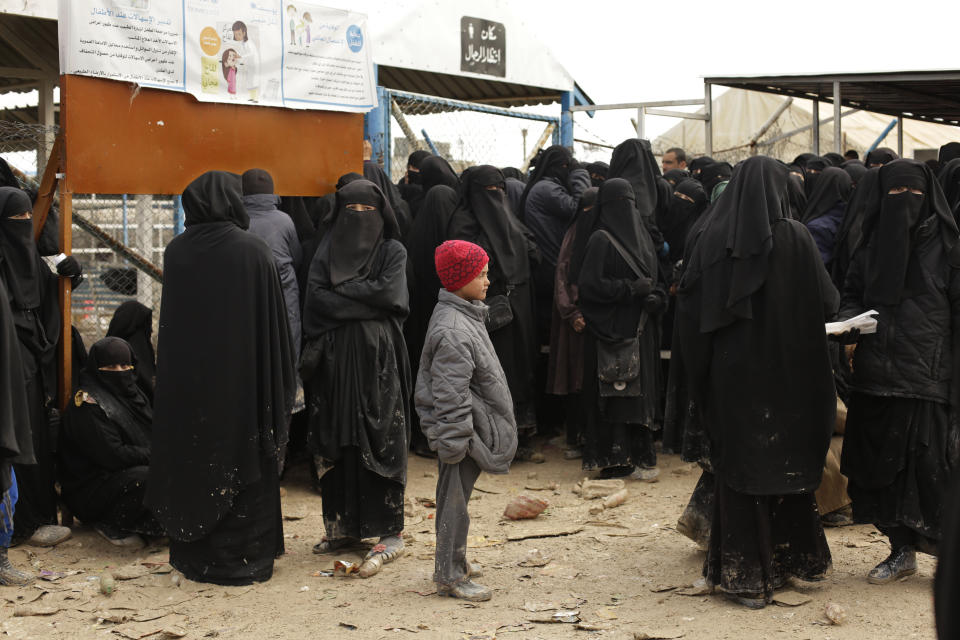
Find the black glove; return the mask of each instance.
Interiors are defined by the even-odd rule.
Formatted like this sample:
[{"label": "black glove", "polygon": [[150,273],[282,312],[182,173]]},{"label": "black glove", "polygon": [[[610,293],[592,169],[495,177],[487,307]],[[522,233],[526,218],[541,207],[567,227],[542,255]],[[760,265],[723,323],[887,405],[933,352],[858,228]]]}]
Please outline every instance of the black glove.
[{"label": "black glove", "polygon": [[651,293],[645,297],[643,305],[644,310],[650,315],[660,315],[666,310],[666,303],[663,297],[655,293]]},{"label": "black glove", "polygon": [[631,297],[646,297],[650,292],[652,288],[652,280],[649,278],[642,278],[629,282],[628,286]]},{"label": "black glove", "polygon": [[73,278],[79,276],[83,273],[82,267],[75,257],[71,256],[67,256],[57,264],[56,268],[57,272],[60,276]]},{"label": "black glove", "polygon": [[71,290],[75,290],[79,288],[81,284],[85,281],[85,277],[82,273],[77,275],[70,278],[71,282]]},{"label": "black glove", "polygon": [[855,328],[843,334],[832,334],[828,335],[828,339],[843,345],[848,345],[855,344],[858,342],[860,335],[860,330]]}]

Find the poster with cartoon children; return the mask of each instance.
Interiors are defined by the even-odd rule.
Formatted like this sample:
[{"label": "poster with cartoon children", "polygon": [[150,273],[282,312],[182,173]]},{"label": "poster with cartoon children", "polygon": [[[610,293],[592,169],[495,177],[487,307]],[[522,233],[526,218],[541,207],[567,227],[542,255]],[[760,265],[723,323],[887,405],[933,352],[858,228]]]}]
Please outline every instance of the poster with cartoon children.
[{"label": "poster with cartoon children", "polygon": [[263,66],[260,51],[279,48],[277,33],[280,18],[277,11],[266,11],[258,5],[236,0],[221,0],[214,13],[208,4],[188,1],[186,5],[186,31],[197,35],[193,38],[187,37],[187,59],[199,59],[198,74],[192,74],[188,63],[187,90],[198,94],[198,99],[213,101],[234,101],[247,104],[282,104],[280,93],[279,67]]}]

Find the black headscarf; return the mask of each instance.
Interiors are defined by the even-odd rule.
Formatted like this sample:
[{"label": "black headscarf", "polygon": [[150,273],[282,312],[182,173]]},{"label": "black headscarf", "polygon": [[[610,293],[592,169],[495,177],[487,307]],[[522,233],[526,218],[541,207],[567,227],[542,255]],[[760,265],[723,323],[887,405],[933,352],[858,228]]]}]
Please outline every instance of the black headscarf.
[{"label": "black headscarf", "polygon": [[733,173],[733,168],[728,162],[715,162],[704,167],[700,174],[700,180],[709,198],[715,187],[722,182],[730,180]]},{"label": "black headscarf", "polygon": [[804,167],[805,181],[804,185],[806,198],[810,198],[823,171],[832,166],[830,162],[821,157],[815,157],[809,159]]},{"label": "black headscarf", "polygon": [[949,161],[939,172],[938,178],[945,195],[948,204],[955,217],[960,216],[960,156]]},{"label": "black headscarf", "polygon": [[660,168],[653,155],[649,141],[631,138],[617,145],[612,154],[608,178],[623,178],[629,182],[634,192],[636,207],[642,216],[655,216],[659,205],[666,205],[666,202],[660,202]]},{"label": "black headscarf", "polygon": [[791,213],[790,217],[798,220],[802,217],[803,213],[806,208],[807,199],[805,189],[805,181],[804,170],[798,165],[792,164],[788,166],[788,188]]},{"label": "black headscarf", "polygon": [[713,332],[739,319],[752,319],[751,296],[761,288],[766,280],[769,254],[772,248],[772,223],[789,214],[789,202],[786,165],[766,156],[754,156],[743,162],[721,198],[715,202],[686,267],[682,287],[688,288],[701,279],[700,333]]},{"label": "black headscarf", "polygon": [[866,211],[873,201],[879,198],[879,167],[867,170],[852,193],[847,205],[843,221],[836,237],[831,276],[836,287],[842,290],[849,265],[856,249],[861,245],[863,238],[863,224]]},{"label": "black headscarf", "polygon": [[[960,237],[960,232],[939,183],[928,166],[915,160],[904,159],[891,162],[880,168],[876,197],[872,198],[864,219],[864,238],[866,242],[866,256],[864,302],[870,306],[899,304],[907,285],[907,274],[916,228],[935,215],[939,224],[934,227],[943,244],[945,256],[950,256]],[[907,187],[923,191],[923,196],[909,192],[890,194],[890,190],[898,187]]]},{"label": "black headscarf", "polygon": [[121,338],[127,342],[135,355],[137,363],[137,383],[148,399],[152,400],[155,374],[155,354],[151,339],[153,328],[152,317],[153,311],[138,301],[130,300],[120,305],[115,311],[108,328],[106,336]]},{"label": "black headscarf", "polygon": [[704,167],[715,162],[713,158],[709,156],[701,156],[694,159],[688,163],[688,169],[692,177],[696,179],[700,179],[700,173]]},{"label": "black headscarf", "polygon": [[182,194],[182,203],[185,215],[184,227],[188,228],[194,225],[213,223],[230,222],[245,230],[249,228],[249,218],[242,200],[241,176],[222,171],[210,171],[203,174],[190,183]]},{"label": "black headscarf", "polygon": [[816,154],[810,153],[802,153],[795,158],[791,164],[797,165],[803,169],[805,169],[809,161],[819,158]]},{"label": "black headscarf", "polygon": [[[123,427],[129,429],[132,421],[149,433],[153,415],[147,398],[138,385],[137,378],[137,359],[130,345],[123,339],[116,337],[106,337],[91,345],[84,368],[81,373],[80,388],[93,394],[98,404],[111,420]],[[112,365],[134,366],[133,369],[122,371],[109,371],[100,369]]]},{"label": "black headscarf", "polygon": [[[688,178],[678,183],[672,197],[668,212],[658,224],[664,236],[670,247],[670,258],[673,263],[683,258],[686,240],[691,229],[705,210],[708,204],[708,197],[703,186],[697,179]],[[692,202],[681,196],[692,198]]]},{"label": "black headscarf", "polygon": [[407,165],[413,167],[419,171],[408,171],[407,176],[409,183],[414,184],[419,184],[421,183],[419,170],[423,161],[432,155],[431,152],[424,150],[417,150],[410,154],[408,158]]},{"label": "black headscarf", "polygon": [[876,165],[878,166],[886,164],[894,160],[899,159],[899,155],[891,149],[886,147],[880,147],[869,152],[866,157],[865,164],[868,168],[872,168]]},{"label": "black headscarf", "polygon": [[501,170],[506,180],[507,179],[512,178],[524,183],[527,181],[526,177],[520,169],[513,167],[505,167],[501,169]]},{"label": "black headscarf", "polygon": [[6,186],[11,187],[20,188],[20,184],[8,163],[2,158],[0,158],[0,187]]},{"label": "black headscarf", "polygon": [[377,163],[369,160],[363,163],[363,175],[365,179],[375,184],[387,199],[396,219],[401,236],[405,234],[411,222],[409,207],[402,197],[398,188],[390,181],[385,172]]},{"label": "black headscarf", "polygon": [[656,279],[657,259],[653,244],[634,203],[633,190],[628,180],[621,178],[608,178],[599,189],[597,200],[596,229],[607,231],[623,247],[638,266],[646,270],[650,277]]},{"label": "black headscarf", "polygon": [[835,207],[838,202],[846,203],[849,199],[852,189],[852,181],[848,173],[839,167],[828,167],[821,174],[814,189],[807,202],[801,221],[805,224],[822,216]]},{"label": "black headscarf", "polygon": [[[478,222],[483,238],[477,243],[487,248],[490,254],[491,270],[503,275],[507,284],[518,284],[529,281],[530,265],[524,228],[510,212],[505,193],[505,180],[499,169],[490,165],[481,165],[468,168],[461,177],[460,202],[452,217],[449,235],[455,239],[476,240],[464,237],[462,230],[454,228],[470,218]],[[485,189],[488,186],[498,186],[493,190]]]},{"label": "black headscarf", "polygon": [[239,493],[277,471],[278,453],[288,441],[288,422],[296,388],[293,347],[282,290],[273,254],[263,240],[241,229],[237,219],[246,220],[238,179],[218,171],[204,174],[188,186],[183,198],[187,219],[187,229],[169,242],[164,253],[164,283],[160,308],[154,419],[150,470],[145,501],[172,538],[186,542],[206,537],[231,509]]},{"label": "black headscarf", "polygon": [[845,158],[841,154],[833,152],[828,152],[822,156],[831,166],[835,167],[839,167],[845,162]]},{"label": "black headscarf", "polygon": [[596,227],[597,209],[597,203],[599,192],[599,187],[592,187],[583,192],[578,203],[577,212],[570,226],[575,226],[576,230],[572,248],[570,261],[568,267],[568,283],[577,284],[586,252],[586,247],[590,237]]},{"label": "black headscarf", "polygon": [[[399,237],[399,229],[392,207],[379,187],[368,180],[357,180],[337,191],[337,211],[327,235],[330,239],[328,260],[331,285],[335,287],[343,282],[366,277],[377,254],[377,250],[384,239],[395,239]],[[367,205],[375,208],[367,211],[355,211],[348,207],[355,204]]]},{"label": "black headscarf", "polygon": [[568,180],[571,164],[573,160],[573,154],[568,148],[561,145],[554,145],[547,148],[538,156],[534,170],[526,186],[519,202],[517,215],[521,220],[525,220],[525,206],[530,191],[536,183],[544,179],[555,178],[565,189]]},{"label": "black headscarf", "polygon": [[599,187],[609,174],[609,164],[602,162],[594,162],[588,164],[584,167],[590,175],[591,179],[591,185],[594,187]]},{"label": "black headscarf", "polygon": [[684,169],[672,169],[663,174],[663,178],[672,186],[675,187],[682,181],[691,177],[690,172]]},{"label": "black headscarf", "polygon": [[860,180],[867,171],[867,167],[859,160],[854,159],[846,161],[840,165],[843,170],[846,171],[851,178],[853,187],[856,188],[856,186]]},{"label": "black headscarf", "polygon": [[40,306],[42,297],[41,289],[42,267],[33,234],[33,224],[31,219],[15,220],[11,217],[33,211],[30,199],[26,192],[14,187],[0,187],[0,267],[14,309],[34,309]]},{"label": "black headscarf", "polygon": [[423,161],[420,167],[421,183],[425,198],[432,187],[439,185],[444,185],[455,190],[459,188],[459,178],[448,162],[443,158],[439,156],[432,156]]},{"label": "black headscarf", "polygon": [[939,152],[938,159],[942,167],[954,159],[960,158],[960,142],[950,142],[941,146]]}]

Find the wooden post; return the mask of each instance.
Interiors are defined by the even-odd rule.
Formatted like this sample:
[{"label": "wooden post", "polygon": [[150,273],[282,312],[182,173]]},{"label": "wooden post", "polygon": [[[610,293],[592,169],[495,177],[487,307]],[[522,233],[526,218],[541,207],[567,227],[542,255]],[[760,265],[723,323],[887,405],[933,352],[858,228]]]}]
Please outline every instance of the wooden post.
[{"label": "wooden post", "polygon": [[[70,278],[60,277],[58,289],[58,303],[61,316],[61,334],[57,353],[58,383],[58,407],[64,412],[71,398],[72,386],[72,284]],[[59,230],[59,243],[61,252],[67,255],[72,255],[72,189],[64,175],[64,180],[58,180],[60,189]],[[58,170],[63,175],[66,171],[65,116],[67,108],[66,85],[64,75],[61,79],[61,129],[54,144],[54,148],[44,174],[44,182],[47,182],[51,165],[58,169],[53,174],[53,178],[56,182]],[[51,200],[56,185],[55,181],[48,190]],[[45,192],[41,189],[38,202]]]},{"label": "wooden post", "polygon": [[37,200],[34,204],[32,215],[35,241],[39,239],[44,224],[45,224],[58,182],[57,174],[62,171],[62,161],[63,141],[62,134],[58,134],[53,144],[39,187]]}]

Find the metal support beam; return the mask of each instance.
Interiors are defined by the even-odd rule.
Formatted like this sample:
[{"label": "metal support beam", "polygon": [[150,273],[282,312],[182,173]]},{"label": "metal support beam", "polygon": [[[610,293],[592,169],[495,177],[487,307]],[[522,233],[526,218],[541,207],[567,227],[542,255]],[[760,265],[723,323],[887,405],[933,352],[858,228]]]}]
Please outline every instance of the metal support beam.
[{"label": "metal support beam", "polygon": [[692,113],[656,108],[644,108],[645,115],[651,115],[671,117],[684,119],[703,120],[707,119],[706,115],[698,113]]},{"label": "metal support beam", "polygon": [[704,101],[697,99],[689,99],[685,100],[674,100],[628,103],[619,103],[603,105],[577,105],[570,108],[571,111],[587,111],[614,110],[635,109],[647,107],[649,108],[664,107],[687,106],[702,106]]},{"label": "metal support beam", "polygon": [[43,135],[39,138],[37,146],[37,158],[36,163],[38,176],[42,173],[52,148],[55,136],[54,93],[57,81],[46,78],[40,80],[38,87],[38,123],[44,128]]},{"label": "metal support beam", "polygon": [[575,97],[572,91],[566,91],[561,94],[561,109],[560,132],[560,144],[572,150],[574,143],[574,123],[573,110]]},{"label": "metal support beam", "polygon": [[705,82],[704,108],[704,112],[707,118],[704,122],[705,128],[705,155],[710,156],[713,151],[713,137],[712,114],[712,86],[710,82]]},{"label": "metal support beam", "polygon": [[30,62],[48,75],[57,75],[59,71],[55,66],[50,64],[44,57],[37,52],[33,45],[23,38],[4,23],[0,21],[0,37],[16,50]]},{"label": "metal support beam", "polygon": [[[756,143],[759,146],[769,146],[784,139],[792,137],[810,130],[815,125],[811,124],[784,133],[764,141]],[[851,109],[841,113],[841,118],[858,112],[859,110],[855,109]],[[821,126],[831,123],[835,118],[831,117],[819,121]]]},{"label": "metal support beam", "polygon": [[390,102],[390,107],[392,115],[399,125],[412,150],[414,151],[422,149],[425,145],[417,139],[413,130],[408,123],[404,115],[400,109],[395,99],[391,97]]},{"label": "metal support beam", "polygon": [[903,155],[904,127],[904,120],[902,116],[898,116],[897,121],[897,152],[902,159]]},{"label": "metal support beam", "polygon": [[637,109],[636,130],[638,139],[645,139],[645,109],[641,107]]},{"label": "metal support beam", "polygon": [[0,77],[8,78],[31,79],[37,80],[42,79],[55,78],[55,76],[41,70],[17,67],[0,66]]},{"label": "metal support beam", "polygon": [[769,129],[792,104],[794,98],[786,98],[775,111],[759,129],[751,139],[749,143],[751,150],[751,155],[756,155],[757,151],[757,142]]},{"label": "metal support beam", "polygon": [[812,123],[812,153],[818,156],[820,155],[820,130],[819,107],[819,100],[813,100]]},{"label": "metal support beam", "polygon": [[521,172],[526,174],[533,159],[540,150],[546,143],[547,139],[551,138],[555,133],[557,126],[555,123],[551,122],[546,126],[544,131],[539,138],[528,154],[520,168]]},{"label": "metal support beam", "polygon": [[833,148],[834,152],[842,155],[843,151],[841,145],[842,141],[841,110],[841,84],[839,80],[833,81],[833,100],[834,122],[834,143]]}]

